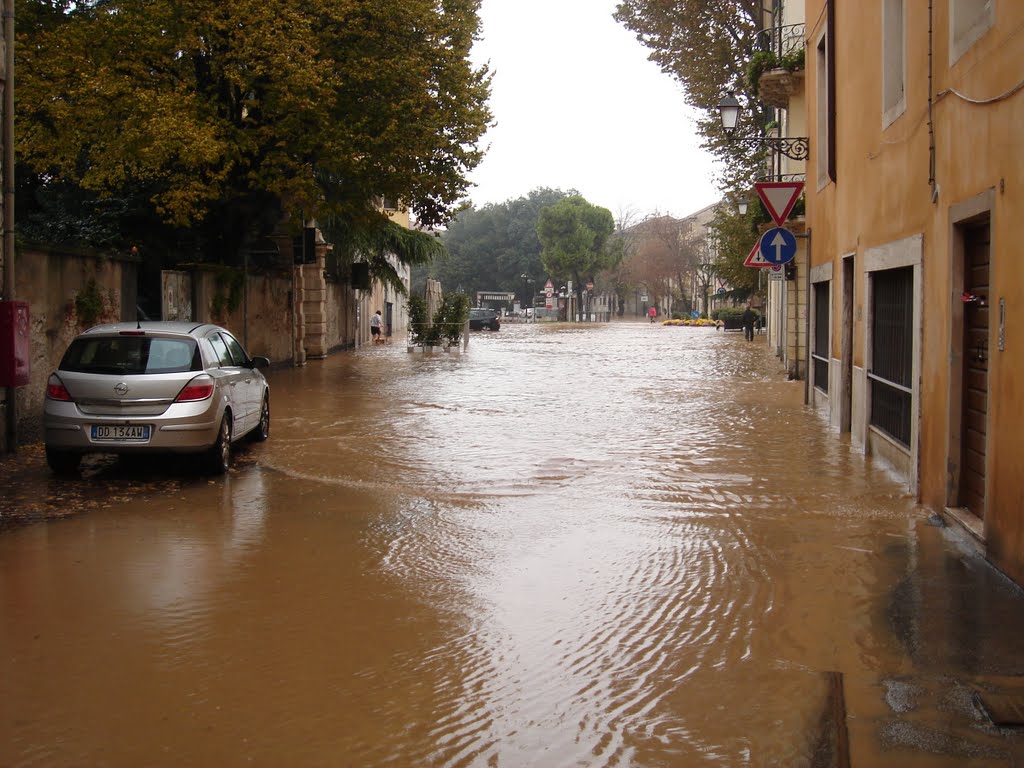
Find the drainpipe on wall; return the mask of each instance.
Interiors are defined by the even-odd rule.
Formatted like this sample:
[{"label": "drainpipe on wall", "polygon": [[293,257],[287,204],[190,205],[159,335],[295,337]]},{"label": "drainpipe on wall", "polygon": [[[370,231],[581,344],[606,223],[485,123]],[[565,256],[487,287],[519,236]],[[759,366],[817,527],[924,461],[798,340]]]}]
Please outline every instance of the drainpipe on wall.
[{"label": "drainpipe on wall", "polygon": [[243,312],[243,340],[242,344],[245,349],[249,351],[248,336],[248,289],[249,259],[250,249],[247,244],[244,249],[243,260],[243,295],[242,300],[243,304],[242,308]]},{"label": "drainpipe on wall", "polygon": [[811,228],[807,228],[805,234],[807,243],[806,248],[805,291],[805,405],[810,404],[811,382],[811,341],[810,337],[811,317],[810,313],[811,293],[811,256],[812,232]]},{"label": "drainpipe on wall", "polygon": [[937,202],[938,196],[938,188],[935,177],[936,161],[936,149],[933,116],[933,46],[933,0],[929,0],[928,7],[928,93],[927,104],[929,143],[929,184],[931,191],[931,200],[933,204]]}]

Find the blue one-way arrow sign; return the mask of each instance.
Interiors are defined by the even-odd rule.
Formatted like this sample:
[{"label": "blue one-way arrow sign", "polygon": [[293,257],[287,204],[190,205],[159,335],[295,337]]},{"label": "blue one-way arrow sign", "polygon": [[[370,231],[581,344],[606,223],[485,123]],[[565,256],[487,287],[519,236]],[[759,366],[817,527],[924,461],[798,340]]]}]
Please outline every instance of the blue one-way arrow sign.
[{"label": "blue one-way arrow sign", "polygon": [[776,227],[766,231],[760,240],[760,252],[762,257],[771,264],[778,265],[787,263],[795,257],[796,251],[796,238],[792,233],[782,227]]}]

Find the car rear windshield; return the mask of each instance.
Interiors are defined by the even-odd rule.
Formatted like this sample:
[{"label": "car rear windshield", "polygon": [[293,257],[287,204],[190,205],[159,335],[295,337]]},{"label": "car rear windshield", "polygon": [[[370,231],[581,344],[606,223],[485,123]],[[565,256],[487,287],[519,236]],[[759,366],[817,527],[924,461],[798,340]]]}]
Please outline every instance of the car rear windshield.
[{"label": "car rear windshield", "polygon": [[194,371],[202,370],[202,366],[197,344],[191,339],[174,339],[139,336],[115,336],[111,337],[81,337],[73,341],[64,356],[60,365],[61,370],[89,373],[124,375],[155,374]]}]

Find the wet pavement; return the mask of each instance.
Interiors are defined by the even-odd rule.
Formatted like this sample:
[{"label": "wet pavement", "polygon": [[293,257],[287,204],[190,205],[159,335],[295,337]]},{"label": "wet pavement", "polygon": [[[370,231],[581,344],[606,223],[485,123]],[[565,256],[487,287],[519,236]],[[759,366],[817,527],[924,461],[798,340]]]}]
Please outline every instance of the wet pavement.
[{"label": "wet pavement", "polygon": [[625,323],[584,327],[516,325],[474,335],[467,354],[408,354],[401,344],[367,347],[271,374],[272,439],[243,448],[229,477],[211,481],[180,462],[95,462],[74,482],[50,479],[37,448],[1,461],[0,519],[80,512],[57,521],[5,527],[0,538],[0,765],[602,766],[1011,766],[1024,764],[1024,729],[994,725],[984,709],[1024,693],[1024,593],[984,562],[958,528],[940,526],[883,467],[860,455],[803,406],[803,382],[788,382],[762,341],[708,329]]}]

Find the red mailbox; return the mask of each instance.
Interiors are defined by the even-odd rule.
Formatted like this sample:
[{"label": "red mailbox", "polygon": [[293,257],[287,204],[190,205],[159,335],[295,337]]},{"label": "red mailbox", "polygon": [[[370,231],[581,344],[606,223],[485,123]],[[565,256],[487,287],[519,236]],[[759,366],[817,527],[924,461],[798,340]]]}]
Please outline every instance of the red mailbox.
[{"label": "red mailbox", "polygon": [[11,387],[27,385],[30,380],[30,346],[29,303],[22,301],[0,301],[0,386]]}]

